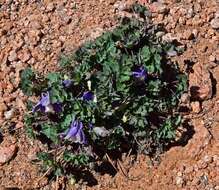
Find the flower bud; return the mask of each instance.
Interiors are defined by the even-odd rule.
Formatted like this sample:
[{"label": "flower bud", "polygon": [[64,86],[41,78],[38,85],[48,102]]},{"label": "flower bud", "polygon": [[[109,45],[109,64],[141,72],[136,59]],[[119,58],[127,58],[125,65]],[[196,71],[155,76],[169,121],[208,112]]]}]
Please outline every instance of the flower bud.
[{"label": "flower bud", "polygon": [[91,81],[89,79],[87,82],[88,90],[91,91]]}]

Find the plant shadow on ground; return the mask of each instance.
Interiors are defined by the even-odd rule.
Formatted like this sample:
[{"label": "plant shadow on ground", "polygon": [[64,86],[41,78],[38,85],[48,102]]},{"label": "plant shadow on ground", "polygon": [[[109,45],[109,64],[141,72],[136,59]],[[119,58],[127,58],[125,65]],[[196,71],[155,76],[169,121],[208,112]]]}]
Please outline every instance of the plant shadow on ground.
[{"label": "plant shadow on ground", "polygon": [[[163,147],[163,152],[165,152],[169,150],[174,147],[179,147],[179,146],[183,147],[186,146],[190,139],[192,139],[193,135],[195,134],[194,127],[190,125],[188,120],[182,124],[183,131],[179,139]],[[105,161],[100,164],[101,165],[95,166],[94,171],[99,175],[103,175],[107,174],[114,178],[117,173],[117,171],[111,163],[112,162],[106,161]],[[81,180],[86,183],[90,187],[98,185],[98,182],[95,176],[96,175],[93,175],[91,171],[87,170],[80,173],[75,173],[77,177],[76,180]],[[113,154],[114,160],[117,159],[121,160],[122,156],[122,154],[127,153],[127,151],[123,151],[125,152],[121,153]],[[156,160],[160,160],[159,157],[160,157],[160,153],[157,154],[157,152],[154,152],[150,155],[152,155],[152,160],[151,160],[153,163],[153,159],[154,157],[156,162]],[[134,156],[136,159],[137,153],[138,152],[132,151],[130,155],[130,156]]]},{"label": "plant shadow on ground", "polygon": [[[163,147],[163,151],[165,152],[171,149],[171,148],[180,146],[183,147],[187,145],[190,139],[192,139],[192,138],[195,133],[194,128],[193,126],[189,124],[189,120],[185,120],[182,125],[183,132],[181,134],[180,138],[177,140]],[[106,162],[102,162],[99,166],[96,166],[94,170],[100,175],[108,174],[109,175],[113,177],[117,174],[117,170],[112,166],[111,162],[105,161]],[[90,171],[86,170],[82,175],[78,175],[78,179],[82,179],[88,186],[94,186],[98,184],[98,182],[95,177]],[[127,151],[122,152],[124,153],[118,153],[120,152],[115,153],[115,151],[113,154],[114,160],[117,159],[121,160],[122,156],[122,154],[127,153]],[[157,156],[155,151],[152,154],[152,159],[153,157],[159,160],[160,152]],[[132,151],[130,155],[136,157],[138,152]]]},{"label": "plant shadow on ground", "polygon": [[179,146],[183,147],[187,145],[189,140],[192,139],[192,138],[195,133],[194,126],[193,126],[189,124],[189,120],[185,120],[182,124],[182,128],[183,132],[181,132],[181,135],[179,139],[174,142],[170,143],[165,149],[166,151],[173,147]]}]

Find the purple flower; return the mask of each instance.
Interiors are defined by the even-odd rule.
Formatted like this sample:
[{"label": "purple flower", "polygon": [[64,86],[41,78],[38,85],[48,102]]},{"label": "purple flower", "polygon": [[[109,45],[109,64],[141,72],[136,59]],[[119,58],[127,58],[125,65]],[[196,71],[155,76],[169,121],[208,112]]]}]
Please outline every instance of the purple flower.
[{"label": "purple flower", "polygon": [[86,141],[85,135],[83,129],[83,125],[81,121],[75,120],[73,121],[72,122],[70,126],[70,128],[64,135],[66,136],[63,138],[68,139],[70,139],[74,141],[75,143],[86,144],[87,144],[87,139]]},{"label": "purple flower", "polygon": [[53,109],[56,113],[58,113],[62,111],[62,104],[60,103],[54,103],[53,105],[52,103]]},{"label": "purple flower", "polygon": [[49,112],[55,112],[57,113],[62,111],[62,107],[60,103],[56,103],[52,104],[50,100],[50,97],[49,92],[45,92],[47,93],[42,93],[41,96],[41,98],[39,102],[34,106],[32,111],[35,112],[39,110],[42,112],[46,113]]},{"label": "purple flower", "polygon": [[132,75],[136,78],[143,80],[145,80],[147,77],[147,73],[146,69],[142,68],[144,67],[140,67],[136,69],[134,69],[136,70],[132,72]]},{"label": "purple flower", "polygon": [[69,88],[72,84],[73,83],[72,80],[67,79],[62,82],[62,83],[65,88]]},{"label": "purple flower", "polygon": [[88,91],[87,91],[83,93],[82,99],[85,101],[90,101],[94,99],[94,96],[92,92]]},{"label": "purple flower", "polygon": [[88,126],[88,127],[91,131],[94,127],[93,124],[89,123]]}]

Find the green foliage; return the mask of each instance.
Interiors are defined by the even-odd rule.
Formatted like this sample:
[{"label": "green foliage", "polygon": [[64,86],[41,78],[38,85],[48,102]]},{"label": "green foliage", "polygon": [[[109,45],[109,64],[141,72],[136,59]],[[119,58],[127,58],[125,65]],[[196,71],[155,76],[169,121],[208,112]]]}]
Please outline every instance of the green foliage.
[{"label": "green foliage", "polygon": [[34,116],[30,115],[25,115],[24,120],[24,122],[26,126],[26,131],[27,135],[31,138],[35,138],[36,137],[36,133],[33,128],[32,126],[35,120]]},{"label": "green foliage", "polygon": [[72,61],[70,55],[69,57],[65,56],[62,56],[60,60],[60,66],[63,67],[67,67],[71,65]]},{"label": "green foliage", "polygon": [[146,7],[142,6],[139,4],[133,4],[131,7],[131,8],[134,13],[138,13],[140,16],[145,18],[145,17],[149,15],[148,9]]},{"label": "green foliage", "polygon": [[45,123],[41,125],[43,126],[42,127],[41,131],[45,136],[46,134],[46,137],[50,139],[50,140],[56,144],[58,144],[58,132],[56,126],[52,126],[51,124]]},{"label": "green foliage", "polygon": [[[54,167],[54,170],[57,175],[68,173],[67,167],[79,168],[88,167],[88,163],[102,159],[105,154],[115,150],[121,152],[125,150],[133,149],[140,153],[141,152],[152,154],[160,145],[169,143],[175,139],[175,131],[181,123],[181,117],[175,113],[181,94],[187,90],[187,77],[179,71],[177,64],[171,62],[166,55],[168,50],[175,47],[170,44],[163,44],[160,39],[156,37],[156,33],[161,30],[159,26],[155,26],[151,24],[145,19],[144,22],[136,19],[124,18],[119,26],[111,32],[107,32],[93,41],[87,43],[81,47],[72,55],[68,57],[63,57],[60,61],[61,68],[59,72],[49,74],[38,81],[33,73],[29,68],[22,73],[22,88],[27,94],[32,95],[33,87],[36,83],[43,92],[49,92],[50,108],[57,103],[61,103],[63,109],[59,112],[49,112],[43,111],[28,115],[25,120],[30,136],[39,137],[42,135],[48,139],[48,148],[53,153],[44,153],[38,156],[49,167]],[[83,125],[83,132],[87,143],[81,143],[73,134],[70,139],[65,138],[73,121],[80,121]],[[135,13],[139,13],[144,19],[148,13],[147,9],[139,5],[135,4],[131,9]],[[94,96],[89,100],[83,99],[84,93],[89,91]],[[57,147],[62,147],[62,152],[57,156]],[[133,75],[140,70],[142,72],[140,77]],[[66,80],[71,81],[67,86],[62,84]],[[30,126],[35,126],[31,130]]]},{"label": "green foliage", "polygon": [[57,176],[61,176],[63,174],[63,170],[62,169],[58,164],[53,158],[53,155],[49,153],[45,152],[41,152],[37,154],[37,158],[41,161],[43,162],[43,168],[44,166],[43,170],[52,172],[53,174]]},{"label": "green foliage", "polygon": [[35,79],[35,75],[31,68],[26,68],[21,74],[21,88],[24,93],[29,96],[32,95],[33,91],[33,82],[31,82]]},{"label": "green foliage", "polygon": [[68,151],[65,151],[63,155],[63,160],[67,162],[68,163],[73,164],[75,166],[79,166],[79,167],[87,165],[89,161],[89,157],[87,155],[83,154],[74,154]]}]

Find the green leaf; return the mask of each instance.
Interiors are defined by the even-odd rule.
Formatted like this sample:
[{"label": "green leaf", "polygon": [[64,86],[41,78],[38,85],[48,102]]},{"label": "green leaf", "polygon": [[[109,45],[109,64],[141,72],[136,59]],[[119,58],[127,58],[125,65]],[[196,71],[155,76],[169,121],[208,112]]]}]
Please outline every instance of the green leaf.
[{"label": "green leaf", "polygon": [[57,82],[61,82],[60,79],[61,77],[59,73],[49,73],[47,76],[48,81],[51,86],[52,84]]},{"label": "green leaf", "polygon": [[68,151],[65,151],[63,157],[63,158],[66,162],[70,162],[72,164],[76,166],[82,166],[87,165],[88,161],[89,161],[89,157],[87,155],[83,154],[74,154]]},{"label": "green leaf", "polygon": [[146,7],[136,3],[131,6],[133,7],[131,7],[134,12],[135,13],[140,14],[140,17],[141,15],[144,19],[148,14],[148,9]]},{"label": "green leaf", "polygon": [[53,86],[50,90],[50,94],[51,102],[53,103],[57,103],[57,102],[61,103],[65,101],[66,99],[67,101],[68,96],[67,92],[60,86]]},{"label": "green leaf", "polygon": [[49,153],[45,152],[41,152],[37,153],[38,160],[39,159],[43,161],[46,161],[51,159],[51,155]]},{"label": "green leaf", "polygon": [[53,157],[53,155],[47,152],[40,152],[38,153],[37,154],[37,158],[42,161],[43,161],[43,165],[45,168],[43,169],[47,170],[50,169],[51,171],[51,169],[56,172],[56,171],[58,167],[58,166]]},{"label": "green leaf", "polygon": [[38,134],[34,131],[33,126],[32,126],[35,121],[35,119],[33,115],[26,114],[24,117],[24,121],[26,132],[29,138],[34,138],[32,139],[36,138],[36,134]]},{"label": "green leaf", "polygon": [[71,114],[67,114],[69,115],[65,115],[67,116],[65,117],[63,122],[61,124],[61,128],[65,130],[65,129],[69,127],[72,121],[73,117],[73,115]]},{"label": "green leaf", "polygon": [[141,58],[143,62],[144,63],[145,63],[150,60],[151,56],[150,48],[147,46],[145,46],[141,49],[140,54]]},{"label": "green leaf", "polygon": [[177,86],[177,90],[178,92],[182,92],[186,91],[188,87],[187,82],[188,80],[186,75],[180,74],[182,75],[178,75],[177,78],[179,82]]},{"label": "green leaf", "polygon": [[28,67],[29,68],[24,69],[21,74],[21,80],[20,85],[21,83],[21,88],[24,94],[27,94],[25,95],[29,96],[33,95],[33,91],[34,87],[33,82],[34,81],[36,76],[35,77],[35,73],[32,70],[32,69]]},{"label": "green leaf", "polygon": [[62,176],[63,175],[63,171],[61,167],[56,167],[54,171],[54,175],[57,176]]},{"label": "green leaf", "polygon": [[170,118],[168,118],[163,125],[159,131],[158,136],[158,138],[163,139],[173,139],[175,136],[175,131],[173,127],[172,119]]},{"label": "green leaf", "polygon": [[62,67],[66,67],[71,66],[72,60],[72,58],[68,56],[61,56],[60,62],[60,66]]},{"label": "green leaf", "polygon": [[59,142],[57,129],[55,125],[47,124],[46,123],[42,125],[42,133],[46,135],[47,137],[48,138],[53,142],[56,144],[58,144],[58,142]]}]

